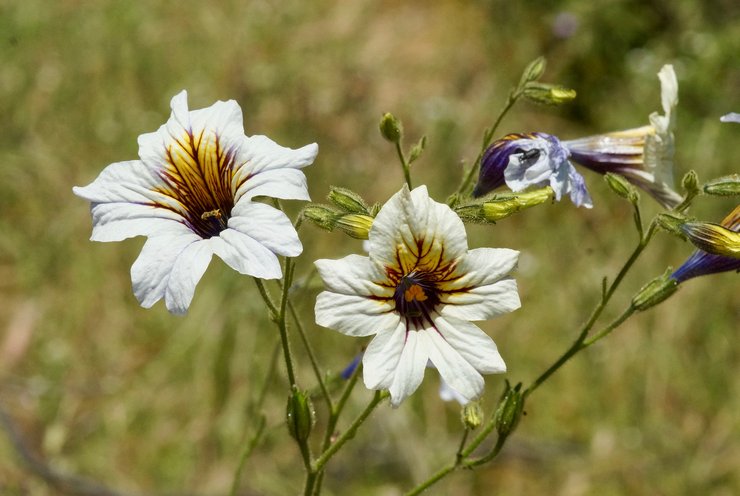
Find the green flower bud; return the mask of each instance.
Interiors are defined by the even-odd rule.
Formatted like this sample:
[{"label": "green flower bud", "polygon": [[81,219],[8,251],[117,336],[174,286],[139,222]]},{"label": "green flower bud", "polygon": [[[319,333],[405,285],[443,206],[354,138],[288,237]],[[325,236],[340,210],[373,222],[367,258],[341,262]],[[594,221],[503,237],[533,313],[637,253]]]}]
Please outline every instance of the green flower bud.
[{"label": "green flower bud", "polygon": [[635,189],[622,175],[611,173],[606,173],[604,178],[611,190],[615,192],[619,196],[629,201],[634,204],[639,200],[639,196]]},{"label": "green flower bud", "polygon": [[353,238],[367,240],[369,237],[369,232],[374,219],[368,215],[356,214],[349,214],[341,217],[336,220],[336,227],[340,229]]},{"label": "green flower bud", "polygon": [[311,204],[304,207],[302,213],[303,217],[311,221],[319,227],[328,231],[332,231],[336,224],[336,219],[342,214],[327,206],[319,204]]},{"label": "green flower bud", "polygon": [[678,282],[674,279],[670,277],[671,271],[670,268],[662,275],[649,282],[638,291],[632,299],[632,307],[639,311],[643,311],[660,303],[671,296],[678,288]]},{"label": "green flower bud", "polygon": [[379,126],[382,136],[387,140],[393,143],[398,143],[402,136],[402,127],[401,122],[389,113],[385,113],[381,119]]},{"label": "green flower bud", "polygon": [[685,234],[689,241],[702,251],[709,253],[735,258],[740,258],[740,232],[735,232],[720,225],[706,222],[688,222],[679,226],[683,234]]},{"label": "green flower bud", "polygon": [[286,413],[286,421],[290,435],[295,439],[301,442],[307,440],[309,436],[315,421],[315,413],[313,405],[309,395],[304,391],[299,390],[295,385],[292,391],[288,398]]},{"label": "green flower bud", "polygon": [[682,185],[684,189],[688,194],[693,196],[699,193],[699,181],[697,173],[693,170],[691,170],[685,174],[682,179]]},{"label": "green flower bud", "polygon": [[576,91],[565,87],[543,83],[530,82],[525,85],[522,93],[525,98],[536,103],[551,105],[558,105],[572,101],[576,96]]},{"label": "green flower bud", "polygon": [[740,195],[740,174],[733,174],[730,175],[711,180],[704,184],[703,189],[706,194],[721,196],[727,196]]},{"label": "green flower bud", "polygon": [[336,206],[346,212],[356,214],[370,214],[367,205],[359,195],[348,189],[337,187],[331,187],[330,192],[327,199]]},{"label": "green flower bud", "polygon": [[494,421],[497,431],[500,436],[508,436],[516,428],[523,413],[524,400],[520,391],[521,387],[521,383],[512,388],[509,387],[507,382],[507,389],[502,398],[494,415]]},{"label": "green flower bud", "polygon": [[545,70],[546,66],[546,60],[542,55],[528,64],[524,70],[521,77],[520,82],[520,86],[523,86],[527,83],[535,81],[539,79],[543,74]]},{"label": "green flower bud", "polygon": [[482,407],[479,401],[471,401],[462,407],[461,414],[462,421],[465,428],[472,430],[476,429],[482,422],[484,417]]},{"label": "green flower bud", "polygon": [[484,219],[489,222],[494,222],[509,216],[522,210],[537,206],[550,200],[554,197],[554,192],[550,186],[535,190],[509,197],[495,198],[482,204],[482,214]]}]

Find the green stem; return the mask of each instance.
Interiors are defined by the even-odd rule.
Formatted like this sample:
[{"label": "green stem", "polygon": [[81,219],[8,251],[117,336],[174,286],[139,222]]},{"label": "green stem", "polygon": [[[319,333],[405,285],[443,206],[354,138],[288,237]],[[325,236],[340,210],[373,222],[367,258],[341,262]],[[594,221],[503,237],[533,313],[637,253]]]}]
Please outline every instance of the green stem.
[{"label": "green stem", "polygon": [[330,394],[327,388],[319,367],[315,354],[299,317],[292,302],[289,299],[288,306],[292,317],[297,329],[298,329],[299,335],[306,350],[313,370],[329,410],[332,411],[333,407],[333,402]]},{"label": "green stem", "polygon": [[517,89],[511,91],[504,106],[500,112],[496,120],[492,126],[485,131],[480,151],[474,163],[466,173],[462,182],[457,191],[458,194],[467,196],[472,186],[472,180],[478,172],[483,155],[491,142],[495,132],[505,116],[513,106],[521,95],[521,91]]},{"label": "green stem", "polygon": [[410,171],[410,167],[402,150],[400,140],[395,142],[395,146],[399,159],[401,163],[404,175],[405,180],[408,186],[409,190],[413,189],[411,180]]},{"label": "green stem", "polygon": [[594,335],[589,339],[585,340],[582,345],[582,349],[590,346],[607,336],[609,334],[631,316],[635,311],[635,307],[629,306],[620,316],[607,326]]},{"label": "green stem", "polygon": [[291,387],[296,386],[296,382],[292,357],[290,349],[290,344],[287,331],[286,310],[289,289],[291,285],[294,265],[291,258],[286,258],[284,266],[284,279],[280,304],[279,312],[277,316],[277,324],[279,329],[284,356],[289,382]]}]

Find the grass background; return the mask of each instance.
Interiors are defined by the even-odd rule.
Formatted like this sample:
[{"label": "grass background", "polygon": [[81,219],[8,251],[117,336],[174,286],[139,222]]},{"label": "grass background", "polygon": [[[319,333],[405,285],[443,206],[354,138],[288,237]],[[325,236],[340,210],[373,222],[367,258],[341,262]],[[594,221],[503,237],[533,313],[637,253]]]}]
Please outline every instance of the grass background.
[{"label": "grass background", "polygon": [[[31,449],[55,467],[133,494],[226,494],[240,453],[255,424],[254,400],[263,382],[277,337],[260,304],[254,284],[214,259],[185,319],[169,315],[161,303],[149,311],[139,308],[130,289],[129,269],[142,244],[141,238],[113,244],[91,243],[88,206],[70,193],[73,185],[88,184],[108,163],[136,158],[136,136],[156,129],[169,116],[169,98],[186,87],[192,109],[233,97],[244,109],[246,134],[266,134],[287,147],[318,141],[321,153],[307,173],[312,198],[322,200],[331,184],[352,188],[372,202],[383,202],[402,185],[393,149],[378,136],[377,121],[386,110],[403,119],[409,144],[426,133],[429,148],[413,169],[416,184],[427,183],[433,196],[442,201],[459,180],[463,163],[474,160],[484,127],[490,124],[526,62],[543,53],[549,60],[545,81],[562,83],[579,91],[576,103],[557,109],[520,104],[499,131],[545,131],[567,138],[642,125],[661,102],[656,74],[662,63],[674,63],[680,84],[676,177],[694,168],[702,180],[737,171],[738,126],[718,122],[718,116],[739,108],[740,6],[731,0],[549,2],[459,1],[173,1],[151,2],[8,0],[0,2],[0,292],[0,405],[14,418]],[[434,488],[431,494],[671,494],[737,494],[740,490],[740,307],[736,273],[689,280],[670,301],[627,322],[604,342],[575,358],[530,400],[524,422],[496,463],[474,472],[456,473]],[[482,326],[493,336],[509,366],[508,379],[528,382],[542,372],[569,343],[597,300],[601,277],[615,275],[634,244],[630,211],[595,175],[586,176],[596,207],[583,211],[564,201],[491,226],[470,226],[470,246],[510,247],[523,251],[518,277],[523,309]],[[399,495],[452,459],[461,432],[458,406],[437,399],[437,378],[431,371],[419,391],[396,411],[383,406],[330,467],[325,494]],[[263,409],[268,415],[267,436],[246,465],[241,494],[295,494],[301,489],[302,471],[298,452],[282,425],[286,381],[280,366]],[[692,249],[661,233],[626,281],[605,318],[616,315],[644,281],[682,262]],[[6,436],[0,434],[0,495],[58,494],[22,468]],[[308,227],[301,233],[306,248],[297,275],[306,274],[317,257],[335,258],[360,250],[359,242]],[[363,343],[309,324],[309,333],[326,370],[341,371]],[[733,200],[704,199],[692,213],[717,222],[734,206]],[[503,377],[488,378],[485,400],[489,413],[502,387]],[[302,296],[297,304],[311,324],[314,291]],[[348,410],[360,410],[371,394],[358,386]],[[299,366],[306,388],[315,386],[304,354],[298,353]],[[647,213],[659,211],[643,194]]]}]

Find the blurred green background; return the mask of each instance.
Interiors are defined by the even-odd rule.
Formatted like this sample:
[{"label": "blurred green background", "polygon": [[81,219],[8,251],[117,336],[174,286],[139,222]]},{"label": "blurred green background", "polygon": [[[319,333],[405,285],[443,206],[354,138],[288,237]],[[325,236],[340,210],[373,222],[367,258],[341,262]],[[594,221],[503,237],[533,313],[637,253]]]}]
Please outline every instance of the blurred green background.
[{"label": "blurred green background", "polygon": [[[404,121],[408,145],[426,133],[430,145],[413,170],[416,184],[427,183],[433,196],[443,201],[477,153],[483,129],[491,123],[524,65],[541,53],[550,62],[543,80],[576,88],[579,99],[562,109],[518,104],[499,132],[545,131],[567,138],[643,125],[661,103],[656,73],[664,62],[675,64],[680,90],[677,142],[677,177],[694,168],[702,180],[738,171],[740,125],[718,123],[720,114],[740,110],[740,4],[733,0],[596,0],[592,2],[422,1],[196,1],[130,2],[79,0],[0,1],[0,291],[0,405],[12,416],[31,450],[54,467],[130,493],[220,495],[228,492],[240,452],[255,425],[254,399],[263,383],[277,336],[261,306],[253,283],[214,259],[185,318],[168,315],[161,302],[150,310],[140,309],[131,291],[129,269],[143,242],[140,238],[113,244],[91,243],[88,204],[72,195],[71,186],[88,184],[108,163],[137,158],[136,136],[154,130],[168,118],[170,97],[187,88],[191,108],[205,107],[220,99],[236,99],[244,109],[246,134],[266,134],[287,147],[319,142],[319,157],[307,171],[312,198],[322,200],[331,184],[353,188],[371,202],[383,202],[403,184],[395,153],[376,131],[381,114],[389,110]],[[473,472],[456,473],[434,488],[430,494],[575,495],[740,494],[740,303],[736,274],[727,273],[688,281],[670,301],[627,322],[608,339],[577,357],[531,398],[521,427],[496,463]],[[584,171],[596,208],[576,209],[566,200],[490,226],[470,226],[470,246],[510,247],[523,251],[518,275],[523,309],[482,326],[496,341],[509,366],[508,380],[530,382],[565,349],[597,300],[601,277],[614,275],[636,242],[628,206],[610,193],[599,176]],[[421,389],[396,411],[384,405],[329,467],[325,494],[398,495],[452,459],[461,431],[458,406],[438,400],[436,374],[429,370]],[[241,495],[299,493],[303,473],[298,453],[282,423],[287,382],[279,366],[263,410],[268,414],[267,436],[245,466]],[[660,233],[604,316],[615,316],[642,283],[686,259],[692,247]],[[0,433],[0,495],[58,494],[22,468],[6,434]],[[301,231],[306,250],[296,269],[301,278],[317,257],[337,258],[362,249],[357,241],[308,226]],[[309,324],[309,334],[327,371],[341,371],[363,343]],[[735,205],[732,200],[704,198],[692,213],[717,222]],[[484,406],[490,413],[505,378],[488,379]],[[305,387],[316,386],[296,337],[299,366]],[[311,324],[314,292],[302,293],[297,303]],[[371,395],[359,386],[348,410],[360,410]],[[643,194],[646,212],[657,213],[656,203]],[[319,428],[326,414],[318,404]]]}]

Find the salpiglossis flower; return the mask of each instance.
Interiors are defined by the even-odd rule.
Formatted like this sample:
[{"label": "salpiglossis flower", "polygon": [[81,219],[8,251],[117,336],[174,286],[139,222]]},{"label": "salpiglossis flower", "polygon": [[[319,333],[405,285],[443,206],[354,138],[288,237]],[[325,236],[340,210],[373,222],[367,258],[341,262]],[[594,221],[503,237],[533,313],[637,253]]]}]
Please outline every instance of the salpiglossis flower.
[{"label": "salpiglossis flower", "polygon": [[[716,253],[710,253],[700,249],[695,251],[670,277],[680,283],[686,280],[699,276],[728,271],[740,271],[740,258],[732,255],[737,250],[737,238],[735,238],[734,252],[729,249],[727,236],[716,236],[718,229],[712,229],[710,224],[697,231],[694,223],[687,233],[693,242],[703,245]],[[720,227],[735,233],[740,232],[740,204],[721,221]],[[707,234],[707,227],[711,236],[697,236],[701,233]],[[712,243],[717,243],[715,247],[705,246]],[[727,252],[727,255],[717,254]],[[692,228],[696,232],[689,232]]]},{"label": "salpiglossis flower", "polygon": [[520,302],[515,281],[509,275],[517,263],[518,251],[506,249],[481,248],[469,250],[462,220],[447,206],[429,198],[425,185],[411,191],[405,186],[381,208],[369,232],[369,256],[351,255],[338,260],[319,260],[315,263],[327,289],[318,295],[315,310],[317,323],[351,336],[375,336],[368,346],[363,357],[364,384],[371,389],[390,391],[392,405],[397,406],[417,389],[423,378],[428,360],[436,367],[444,380],[468,401],[481,395],[484,384],[482,374],[503,373],[506,367],[492,339],[470,321],[483,320],[519,308]]},{"label": "salpiglossis flower", "polygon": [[305,177],[300,169],[312,163],[318,151],[316,143],[295,150],[283,147],[264,136],[244,136],[241,109],[235,101],[219,101],[205,109],[188,111],[187,92],[183,91],[171,100],[172,115],[158,131],[139,136],[139,159],[109,164],[89,186],[73,188],[75,194],[91,202],[94,241],[117,241],[136,236],[148,236],[147,240],[131,271],[134,292],[141,305],[148,308],[162,298],[172,313],[181,314],[187,311],[198,283],[214,254],[239,273],[266,279],[281,278],[281,270],[277,255],[294,257],[301,253],[302,245],[289,219],[281,210],[253,200],[259,196],[287,199],[309,200]]}]

